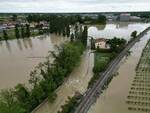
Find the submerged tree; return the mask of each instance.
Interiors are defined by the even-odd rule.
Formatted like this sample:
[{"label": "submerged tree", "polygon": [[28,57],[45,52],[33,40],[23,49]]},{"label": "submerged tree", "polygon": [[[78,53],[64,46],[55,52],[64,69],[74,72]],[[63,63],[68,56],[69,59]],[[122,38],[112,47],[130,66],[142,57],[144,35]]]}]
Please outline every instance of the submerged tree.
[{"label": "submerged tree", "polygon": [[3,38],[6,40],[8,40],[8,35],[6,30],[3,30]]},{"label": "submerged tree", "polygon": [[70,35],[70,28],[68,24],[66,27],[66,34],[68,38]]},{"label": "submerged tree", "polygon": [[87,43],[88,33],[87,29],[88,31],[87,26],[84,26],[84,29],[82,33],[82,39],[81,40],[82,42],[86,47]]},{"label": "submerged tree", "polygon": [[19,27],[18,29],[19,25],[17,23],[15,26],[15,35],[17,39],[20,38]]},{"label": "submerged tree", "polygon": [[31,33],[30,32],[30,25],[28,24],[26,24],[26,36],[29,37],[30,37]]},{"label": "submerged tree", "polygon": [[136,38],[137,36],[137,31],[133,31],[131,34],[131,36],[132,38]]},{"label": "submerged tree", "polygon": [[21,26],[21,37],[24,38],[25,36],[25,31],[24,26]]},{"label": "submerged tree", "polygon": [[75,41],[74,40],[74,34],[72,32],[70,39],[71,42]]}]

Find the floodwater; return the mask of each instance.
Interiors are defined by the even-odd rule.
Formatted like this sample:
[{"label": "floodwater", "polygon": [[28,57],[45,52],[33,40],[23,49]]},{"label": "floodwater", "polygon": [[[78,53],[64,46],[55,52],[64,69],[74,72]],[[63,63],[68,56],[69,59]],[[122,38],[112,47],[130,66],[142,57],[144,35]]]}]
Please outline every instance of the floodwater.
[{"label": "floodwater", "polygon": [[38,63],[44,61],[46,56],[47,56],[49,50],[53,51],[55,47],[54,46],[54,45],[58,45],[65,41],[67,39],[65,38],[59,37],[55,35],[50,35],[52,36],[47,35],[46,36],[42,36],[33,38],[23,39],[15,40],[1,41],[0,44],[0,89],[9,88],[14,86],[19,83],[29,84],[28,83],[29,75],[30,71],[32,71],[37,64],[38,66]]},{"label": "floodwater", "polygon": [[[27,82],[29,78],[29,75],[30,71],[34,69],[34,68],[38,63],[43,61],[49,50],[55,50],[54,47],[55,44],[59,45],[68,39],[60,37],[54,35],[46,36],[42,36],[44,37],[26,39],[12,40],[6,42],[1,40],[0,45],[0,89],[12,87],[19,83],[23,83],[28,84]],[[58,96],[54,103],[52,104],[51,104],[47,102],[43,103],[42,106],[34,113],[57,113],[57,112],[65,102],[66,101],[68,96],[73,96],[76,91],[78,91],[83,94],[86,90],[89,81],[92,76],[92,71],[94,59],[93,54],[88,50],[87,50],[82,57],[81,62],[75,69],[67,79],[62,86],[58,88],[56,92]],[[114,36],[121,37],[128,39],[130,38],[130,35],[134,30],[141,31],[143,30],[150,25],[150,24],[140,23],[130,23],[124,22],[126,23],[109,23],[104,26],[105,25],[95,25],[89,26],[88,33],[89,36],[93,36],[95,38],[103,37],[104,38],[113,38]]]},{"label": "floodwater", "polygon": [[[150,32],[142,38],[140,42],[136,43],[132,48],[131,51],[132,51],[131,55],[124,59],[122,61],[118,70],[119,75],[113,78],[113,79],[106,90],[101,94],[100,98],[98,98],[96,102],[90,109],[88,113],[138,113],[140,112],[134,111],[130,111],[128,110],[128,106],[126,102],[128,94],[129,94],[129,89],[130,91],[131,84],[134,78],[136,73],[135,70],[137,64],[139,60],[142,53],[142,51],[146,44],[148,39],[150,39]],[[142,113],[141,111],[140,113]]]},{"label": "floodwater", "polygon": [[88,85],[88,82],[91,78],[93,74],[92,71],[94,63],[94,57],[93,53],[90,52],[90,50],[88,50],[82,55],[81,62],[74,70],[69,77],[70,78],[67,78],[65,82],[57,89],[56,94],[57,92],[57,97],[53,104],[51,104],[47,101],[42,104],[41,107],[32,113],[57,113],[60,109],[61,111],[61,106],[64,105],[67,100],[68,96],[72,97],[75,93],[76,92],[80,92],[82,94],[85,92]]},{"label": "floodwater", "polygon": [[145,28],[150,26],[150,23],[135,23],[131,22],[133,23],[129,22],[117,22],[113,23],[109,23],[105,25],[95,25],[89,26],[88,33],[88,35],[93,37],[96,38],[105,38],[110,39],[114,37],[125,38],[127,40],[131,39],[130,38],[131,33],[135,30],[139,33],[140,32],[144,30]]}]

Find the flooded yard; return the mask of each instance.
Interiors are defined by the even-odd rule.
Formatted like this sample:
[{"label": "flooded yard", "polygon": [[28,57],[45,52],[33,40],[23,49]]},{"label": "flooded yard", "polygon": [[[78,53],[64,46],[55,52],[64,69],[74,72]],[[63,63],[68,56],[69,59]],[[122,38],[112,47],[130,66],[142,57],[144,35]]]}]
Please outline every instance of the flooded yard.
[{"label": "flooded yard", "polygon": [[118,70],[119,75],[113,78],[112,82],[111,82],[106,90],[101,94],[100,98],[98,98],[96,102],[90,109],[88,113],[140,113],[137,111],[129,111],[128,109],[128,105],[126,102],[128,94],[130,90],[131,84],[134,79],[136,73],[135,70],[136,66],[139,61],[142,51],[146,44],[148,39],[150,38],[150,31],[147,35],[142,38],[140,42],[136,43],[131,50],[132,51],[131,55],[126,58],[122,60],[121,64]]}]

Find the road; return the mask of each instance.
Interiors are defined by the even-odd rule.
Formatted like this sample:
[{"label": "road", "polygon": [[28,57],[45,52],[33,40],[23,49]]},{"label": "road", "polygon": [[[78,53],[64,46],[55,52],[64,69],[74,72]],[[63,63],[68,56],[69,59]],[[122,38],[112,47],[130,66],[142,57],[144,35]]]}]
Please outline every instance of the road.
[{"label": "road", "polygon": [[101,76],[93,86],[92,88],[87,90],[84,95],[79,105],[76,109],[74,113],[87,113],[87,112],[92,104],[93,104],[102,92],[103,88],[108,80],[111,79],[111,78],[116,70],[117,70],[119,64],[123,57],[127,54],[128,50],[130,50],[130,48],[144,36],[150,29],[150,27],[147,28],[137,36],[137,38],[130,42],[122,52],[110,63],[108,67],[100,76]]}]

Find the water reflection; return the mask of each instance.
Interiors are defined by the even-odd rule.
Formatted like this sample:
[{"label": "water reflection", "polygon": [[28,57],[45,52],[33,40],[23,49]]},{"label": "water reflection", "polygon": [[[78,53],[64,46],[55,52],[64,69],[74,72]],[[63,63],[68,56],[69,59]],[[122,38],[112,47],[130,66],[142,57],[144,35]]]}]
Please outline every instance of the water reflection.
[{"label": "water reflection", "polygon": [[127,28],[129,24],[132,24],[128,22],[118,22],[120,23],[116,23],[116,27],[117,29],[122,28]]},{"label": "water reflection", "polygon": [[[54,45],[57,44],[57,45],[63,43],[61,42],[65,41],[65,38],[54,35],[43,35],[42,38],[40,37],[29,38],[9,40],[10,41],[1,41],[0,44],[0,89],[12,87],[16,85],[18,83],[26,83],[29,78],[29,74],[30,72],[38,63],[43,61],[44,60],[43,57],[47,56],[49,50],[50,51],[54,51]],[[9,67],[9,72],[8,70]],[[10,78],[11,76],[11,80]]]},{"label": "water reflection", "polygon": [[33,47],[31,38],[26,38],[22,40],[23,42],[24,47],[27,49],[30,48],[28,49],[32,49],[32,47]]},{"label": "water reflection", "polygon": [[102,25],[96,25],[97,30],[104,30],[106,26],[106,24]]},{"label": "water reflection", "polygon": [[21,52],[23,50],[22,45],[20,39],[18,39],[17,42],[18,47]]},{"label": "water reflection", "polygon": [[6,47],[10,54],[12,51],[9,41],[5,41]]}]

